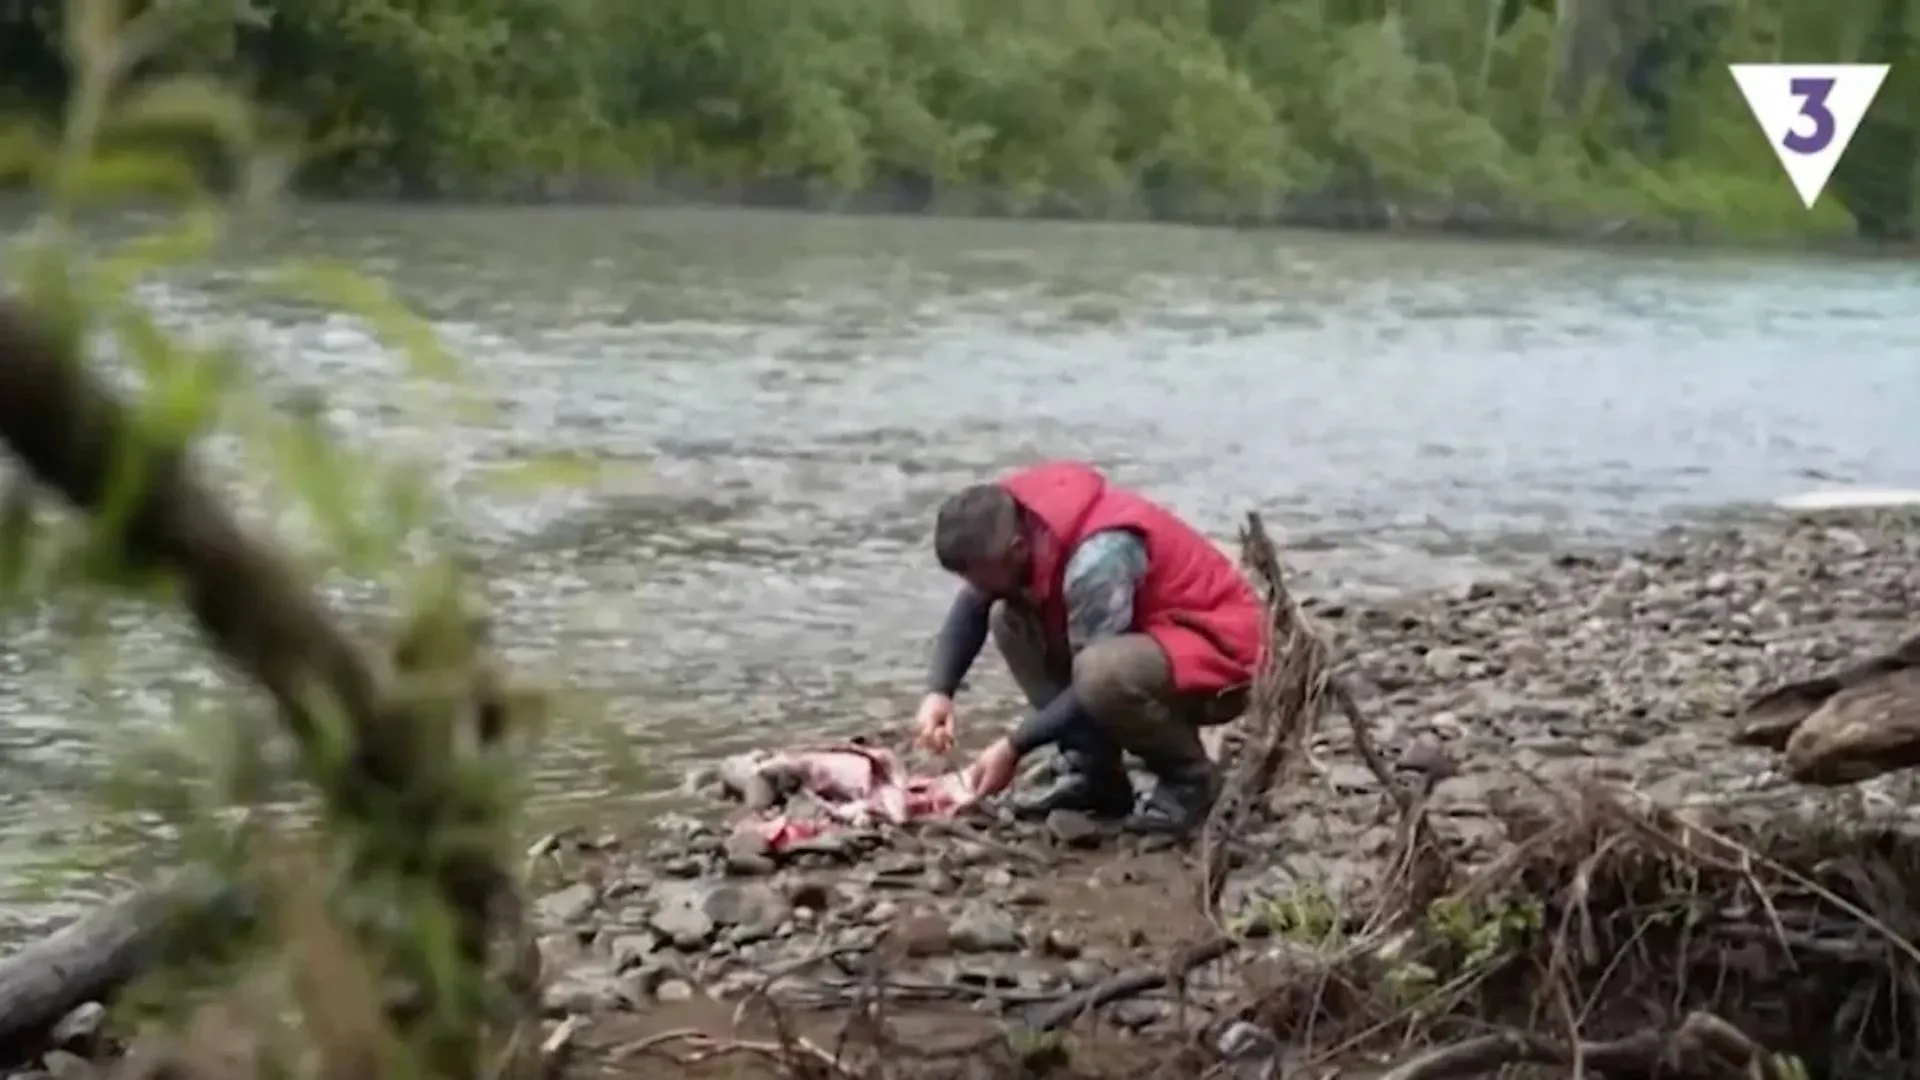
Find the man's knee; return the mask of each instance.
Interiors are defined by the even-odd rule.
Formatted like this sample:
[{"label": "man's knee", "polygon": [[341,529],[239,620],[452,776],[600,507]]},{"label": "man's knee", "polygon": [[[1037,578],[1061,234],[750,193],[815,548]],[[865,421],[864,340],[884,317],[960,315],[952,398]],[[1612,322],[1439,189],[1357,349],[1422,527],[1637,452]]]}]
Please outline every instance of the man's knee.
[{"label": "man's knee", "polygon": [[1147,635],[1130,634],[1100,641],[1083,650],[1074,660],[1073,687],[1104,734],[1122,749],[1141,757],[1151,769],[1163,770],[1183,768],[1206,758],[1198,727],[1177,707],[1181,698],[1175,693],[1170,664],[1162,648]]},{"label": "man's knee", "polygon": [[1166,713],[1165,700],[1172,684],[1170,666],[1162,648],[1147,635],[1126,634],[1092,643],[1073,659],[1072,688],[1090,713],[1105,724],[1129,725],[1145,719],[1157,719]]}]

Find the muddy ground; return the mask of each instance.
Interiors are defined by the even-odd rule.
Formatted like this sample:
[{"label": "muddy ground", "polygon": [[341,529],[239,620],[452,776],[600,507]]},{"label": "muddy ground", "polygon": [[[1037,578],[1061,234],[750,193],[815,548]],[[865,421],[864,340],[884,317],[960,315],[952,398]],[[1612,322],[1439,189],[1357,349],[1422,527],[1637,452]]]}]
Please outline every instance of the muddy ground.
[{"label": "muddy ground", "polygon": [[[954,1047],[1127,971],[1164,969],[1177,951],[1273,913],[1361,906],[1382,883],[1399,834],[1377,776],[1357,758],[1348,725],[1329,717],[1313,739],[1313,763],[1277,786],[1240,844],[1218,925],[1201,912],[1193,853],[1103,836],[1073,817],[1027,826],[993,815],[916,836],[847,836],[782,862],[727,850],[717,821],[650,822],[651,842],[626,841],[641,823],[608,821],[605,836],[552,838],[543,850],[550,889],[537,903],[549,973],[548,1011],[579,1029],[577,1068],[659,1071],[666,1060],[694,1070],[703,1049],[769,1035],[769,1012],[825,1047],[857,1008],[878,1009],[909,1048]],[[1904,801],[1897,779],[1838,795],[1793,787],[1775,776],[1768,754],[1730,745],[1738,703],[1759,687],[1886,646],[1910,629],[1920,571],[1920,537],[1909,515],[1833,515],[1672,531],[1634,550],[1563,556],[1534,576],[1373,605],[1303,601],[1333,644],[1338,665],[1396,773],[1430,791],[1429,821],[1463,859],[1492,858],[1502,847],[1510,804],[1580,780],[1617,781],[1670,806],[1750,798],[1795,804]],[[1232,961],[1199,968],[1181,993],[1143,992],[1102,1007],[1080,1025],[1080,1056],[1140,1053],[1201,1033],[1220,1057],[1283,1062],[1288,1050],[1256,1025],[1236,1020],[1263,952],[1249,946]],[[736,1072],[751,1051],[721,1055]]]}]

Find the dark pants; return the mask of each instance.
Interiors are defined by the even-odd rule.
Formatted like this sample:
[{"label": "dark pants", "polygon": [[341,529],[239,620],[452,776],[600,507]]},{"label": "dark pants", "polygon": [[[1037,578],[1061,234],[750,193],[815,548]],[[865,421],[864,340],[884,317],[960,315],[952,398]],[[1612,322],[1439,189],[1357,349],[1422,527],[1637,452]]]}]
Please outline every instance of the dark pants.
[{"label": "dark pants", "polygon": [[1199,730],[1235,720],[1246,711],[1249,696],[1245,687],[1217,693],[1182,693],[1174,688],[1169,662],[1163,649],[1146,634],[1130,633],[1096,641],[1071,658],[1050,642],[1038,613],[1031,606],[1004,601],[996,605],[991,620],[992,637],[1016,681],[1034,708],[1044,707],[1050,690],[1070,683],[1096,722],[1096,731],[1063,739],[1061,749],[1095,753],[1112,747],[1138,756],[1151,772],[1166,773],[1205,764],[1207,758]]}]

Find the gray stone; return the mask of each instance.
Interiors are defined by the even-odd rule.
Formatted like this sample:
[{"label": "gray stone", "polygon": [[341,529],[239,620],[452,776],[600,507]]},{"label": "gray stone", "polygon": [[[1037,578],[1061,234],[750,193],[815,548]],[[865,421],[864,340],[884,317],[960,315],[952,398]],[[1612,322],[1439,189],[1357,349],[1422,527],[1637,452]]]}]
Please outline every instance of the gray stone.
[{"label": "gray stone", "polygon": [[1115,1026],[1129,1030],[1139,1030],[1165,1019],[1169,1014],[1169,1008],[1160,1002],[1141,1000],[1124,1000],[1109,1007],[1107,1017]]},{"label": "gray stone", "polygon": [[1423,660],[1428,672],[1433,678],[1443,681],[1451,681],[1459,679],[1465,672],[1470,657],[1462,649],[1447,647],[1436,647],[1428,651]]},{"label": "gray stone", "polygon": [[105,1020],[106,1008],[99,1002],[87,1002],[73,1009],[54,1025],[50,1033],[51,1042],[56,1046],[65,1049],[78,1049],[83,1053],[96,1042]]},{"label": "gray stone", "polygon": [[1218,1040],[1218,1050],[1223,1057],[1231,1061],[1244,1061],[1270,1057],[1278,1053],[1281,1045],[1272,1033],[1257,1025],[1244,1021],[1235,1021],[1227,1027]]},{"label": "gray stone", "polygon": [[44,1055],[42,1062],[44,1069],[57,1080],[91,1080],[100,1075],[98,1070],[87,1060],[75,1054],[62,1050],[53,1050]]},{"label": "gray stone", "polygon": [[641,965],[659,949],[662,943],[657,935],[651,934],[623,934],[614,938],[609,945],[610,958],[615,969],[623,972]]},{"label": "gray stone", "polygon": [[1070,848],[1086,848],[1098,846],[1104,836],[1105,831],[1098,822],[1088,815],[1072,811],[1061,810],[1049,814],[1046,820],[1046,828],[1055,841]]},{"label": "gray stone", "polygon": [[738,856],[728,855],[724,862],[725,871],[730,875],[738,877],[763,877],[774,874],[778,869],[778,864],[773,858],[766,856]]},{"label": "gray stone", "polygon": [[676,976],[676,969],[657,957],[650,957],[632,969],[621,973],[621,985],[627,996],[633,1000],[642,1001],[653,995],[657,987],[667,980]]},{"label": "gray stone", "polygon": [[1024,937],[1021,927],[1004,911],[985,904],[972,904],[965,908],[950,921],[948,929],[949,940],[955,950],[973,953],[1018,951],[1024,945]]},{"label": "gray stone", "polygon": [[547,1015],[559,1017],[607,1012],[630,1007],[633,1003],[624,983],[610,967],[602,965],[584,965],[565,972],[542,988],[542,1006]]},{"label": "gray stone", "polygon": [[564,931],[540,935],[536,942],[541,959],[542,971],[558,971],[579,963],[585,959],[586,950],[583,946],[578,931]]},{"label": "gray stone", "polygon": [[694,902],[664,904],[653,913],[651,926],[671,941],[678,949],[691,950],[703,946],[713,935],[716,928],[713,920]]},{"label": "gray stone", "polygon": [[787,919],[791,910],[786,898],[768,883],[761,881],[663,882],[653,890],[655,909],[652,920],[653,928],[673,941],[677,947],[688,950],[699,948],[719,932],[741,927],[769,932]]},{"label": "gray stone", "polygon": [[773,873],[777,868],[771,844],[763,835],[750,830],[741,830],[729,834],[723,845],[724,864],[728,873],[744,876],[761,876]]},{"label": "gray stone", "polygon": [[1104,980],[1108,974],[1107,970],[1097,962],[1089,960],[1075,960],[1066,964],[1062,970],[1067,981],[1076,988],[1083,988],[1095,985]]},{"label": "gray stone", "polygon": [[535,904],[536,916],[541,925],[552,927],[572,925],[584,920],[598,907],[599,893],[595,887],[586,883],[577,883],[541,897]]}]

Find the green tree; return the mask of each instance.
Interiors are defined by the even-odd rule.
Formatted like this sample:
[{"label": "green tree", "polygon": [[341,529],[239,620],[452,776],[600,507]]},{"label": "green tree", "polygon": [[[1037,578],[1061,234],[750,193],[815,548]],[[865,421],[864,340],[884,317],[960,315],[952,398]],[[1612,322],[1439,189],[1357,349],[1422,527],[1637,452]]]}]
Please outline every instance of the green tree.
[{"label": "green tree", "polygon": [[[1476,0],[1454,5],[1411,5],[1392,0],[667,0],[486,0],[455,6],[416,0],[288,0],[234,13],[231,0],[174,0],[153,7],[173,29],[141,70],[211,70],[248,77],[264,99],[299,121],[307,149],[302,180],[321,189],[451,196],[526,189],[548,178],[672,182],[720,195],[749,193],[813,205],[880,188],[908,207],[1244,220],[1272,219],[1330,199],[1423,219],[1466,207],[1518,222],[1636,220],[1652,226],[1789,237],[1850,231],[1901,237],[1912,230],[1920,86],[1911,61],[1919,16],[1910,0],[1880,0],[1849,8],[1803,0]],[[1832,189],[1814,214],[1800,207],[1724,69],[1730,61],[1884,61],[1896,68]],[[62,64],[53,6],[38,0],[8,17],[26,31],[4,44],[11,98],[45,105],[58,97]]]}]

